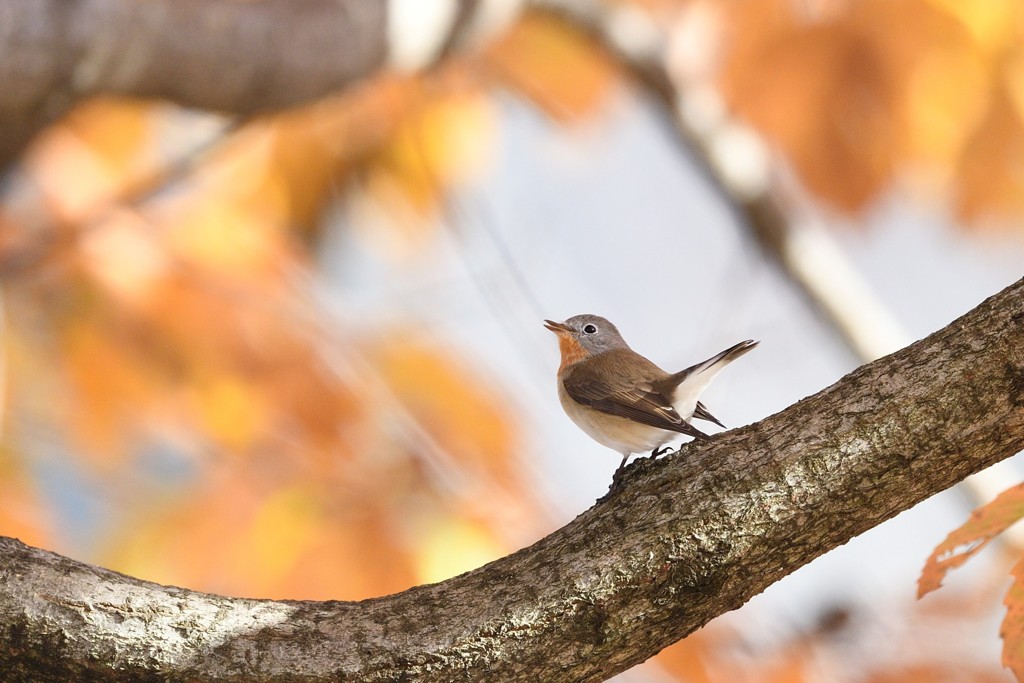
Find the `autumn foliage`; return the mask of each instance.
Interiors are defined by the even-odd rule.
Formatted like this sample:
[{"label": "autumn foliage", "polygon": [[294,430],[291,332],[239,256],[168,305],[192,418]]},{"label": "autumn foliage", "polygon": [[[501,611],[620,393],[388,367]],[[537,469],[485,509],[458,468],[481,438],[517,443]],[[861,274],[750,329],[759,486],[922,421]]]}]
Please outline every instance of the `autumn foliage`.
[{"label": "autumn foliage", "polygon": [[[940,587],[944,578],[949,571],[962,565],[1024,516],[1024,484],[1019,484],[1005,491],[988,504],[974,511],[964,524],[950,533],[944,541],[937,546],[923,568],[918,584],[918,596],[922,597]],[[1024,679],[1024,582],[1024,557],[1017,560],[1011,571],[1013,581],[1004,599],[1007,610],[1000,632],[1003,642],[1003,664],[1010,669],[1019,680]]]},{"label": "autumn foliage", "polygon": [[948,194],[959,216],[968,224],[984,219],[1013,219],[1024,210],[1024,191],[1018,165],[1024,151],[1024,12],[1015,0],[920,0],[792,3],[785,0],[722,4],[730,49],[723,58],[722,89],[735,111],[772,139],[812,193],[843,211],[859,210],[895,181],[932,196]]},{"label": "autumn foliage", "polygon": [[[447,198],[487,165],[503,121],[499,92],[525,98],[562,127],[599,119],[611,99],[643,88],[624,65],[584,31],[548,14],[530,14],[478,51],[454,54],[424,75],[386,74],[309,107],[243,122],[179,111],[169,104],[109,99],[86,102],[37,138],[0,205],[0,271],[4,276],[0,373],[0,532],[144,578],[210,591],[273,598],[361,599],[444,578],[516,549],[551,527],[522,460],[525,428],[506,408],[506,393],[461,350],[414,332],[415,320],[369,319],[325,301],[316,255],[333,230],[365,244],[396,270],[439,234]],[[1011,0],[756,0],[624,1],[674,34],[706,36],[703,52],[670,51],[673,68],[716,90],[732,115],[758,129],[811,197],[834,210],[855,214],[895,186],[951,207],[967,226],[1020,223],[1024,209],[1024,4]],[[805,681],[838,629],[822,628],[796,634],[775,651],[742,664],[740,637],[724,628],[698,634],[658,658],[670,676],[687,681]],[[1020,486],[982,510],[938,548],[921,576],[922,594],[1024,513]],[[1004,663],[1024,681],[1021,564],[1006,599]],[[927,662],[865,670],[873,681],[938,681],[948,668]],[[1006,680],[993,667],[964,665],[970,680]]]}]

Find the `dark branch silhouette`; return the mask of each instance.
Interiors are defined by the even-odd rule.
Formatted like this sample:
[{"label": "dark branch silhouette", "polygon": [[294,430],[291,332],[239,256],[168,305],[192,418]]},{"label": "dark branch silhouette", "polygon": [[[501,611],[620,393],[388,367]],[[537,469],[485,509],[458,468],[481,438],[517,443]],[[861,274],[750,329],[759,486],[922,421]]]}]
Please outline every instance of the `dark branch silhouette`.
[{"label": "dark branch silhouette", "polygon": [[162,98],[190,107],[244,115],[294,106],[339,91],[383,67],[387,56],[385,24],[386,3],[375,0],[260,0],[250,2],[215,0],[0,0],[0,157],[0,167],[16,157],[33,135],[86,97],[107,94]]}]

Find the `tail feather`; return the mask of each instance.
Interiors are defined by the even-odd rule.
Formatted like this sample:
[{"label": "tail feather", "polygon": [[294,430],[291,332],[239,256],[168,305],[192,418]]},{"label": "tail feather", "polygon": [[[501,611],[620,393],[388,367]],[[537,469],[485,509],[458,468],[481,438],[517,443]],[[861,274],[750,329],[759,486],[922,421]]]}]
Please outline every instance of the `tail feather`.
[{"label": "tail feather", "polygon": [[737,344],[706,360],[669,376],[664,382],[663,390],[667,390],[667,395],[673,396],[673,403],[679,413],[685,417],[692,416],[707,420],[724,427],[698,400],[700,396],[714,378],[725,366],[756,347],[759,342],[752,340],[747,340]]},{"label": "tail feather", "polygon": [[711,414],[702,402],[698,400],[693,413],[693,417],[714,423],[723,428],[726,428],[724,424]]}]

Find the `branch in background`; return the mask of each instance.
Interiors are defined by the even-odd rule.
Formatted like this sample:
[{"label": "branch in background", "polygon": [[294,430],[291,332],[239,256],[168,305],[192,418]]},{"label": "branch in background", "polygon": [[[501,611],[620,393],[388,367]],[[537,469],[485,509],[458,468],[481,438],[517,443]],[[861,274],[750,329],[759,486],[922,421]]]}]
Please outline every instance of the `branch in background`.
[{"label": "branch in background", "polygon": [[716,94],[703,87],[699,92],[674,78],[667,61],[670,36],[637,6],[586,2],[579,0],[533,0],[533,5],[587,31],[594,40],[616,58],[669,115],[678,140],[708,178],[726,206],[737,212],[740,222],[828,322],[859,361],[868,363],[905,345],[911,341],[821,227],[809,219],[798,220],[781,182],[778,165],[756,134],[729,116]]},{"label": "branch in background", "polygon": [[708,443],[691,443],[670,457],[635,462],[617,490],[565,527],[522,551],[450,580],[359,603],[275,601],[224,598],[141,581],[0,539],[0,666],[10,680],[230,680],[234,681],[385,680],[601,681],[644,660],[813,559],[978,470],[1024,449],[1024,283],[1023,279],[942,330],[897,353],[856,370],[826,390],[752,426],[724,433]]},{"label": "branch in background", "polygon": [[4,111],[4,133],[0,135],[0,161],[10,162],[26,144],[28,137],[70,109],[78,101],[97,94],[121,94],[168,99],[187,107],[244,114],[296,105],[343,87],[382,67],[385,57],[383,4],[359,0],[270,0],[242,3],[225,0],[157,0],[141,3],[130,0],[0,0],[0,83],[0,111]]},{"label": "branch in background", "polygon": [[[699,101],[673,80],[664,60],[665,33],[634,7],[581,0],[476,0],[424,2],[417,0],[337,0],[265,0],[242,3],[229,0],[0,0],[0,106],[0,167],[21,152],[31,135],[86,97],[105,93],[164,98],[183,106],[244,115],[297,105],[339,91],[390,65],[410,71],[426,66],[451,49],[478,40],[512,19],[524,4],[555,13],[589,32],[622,62],[671,114],[680,138],[721,192],[726,205],[740,210],[742,222],[832,324],[862,361],[876,358],[907,343],[883,307],[872,298],[820,229],[799,228],[779,203],[780,192],[764,147],[723,115],[693,114]],[[828,269],[812,267],[830,255]]]},{"label": "branch in background", "polygon": [[0,0],[0,165],[0,169],[15,159],[33,135],[82,99],[103,93],[167,99],[183,106],[245,116],[299,105],[341,90],[389,66],[407,71],[423,68],[449,52],[475,42],[509,22],[526,7],[551,12],[584,29],[611,52],[669,112],[680,139],[765,250],[825,317],[860,361],[869,361],[904,345],[909,339],[819,227],[793,218],[793,206],[785,206],[775,164],[758,138],[726,115],[714,97],[673,79],[665,60],[669,35],[636,5],[579,0],[265,0],[241,3],[229,0]]},{"label": "branch in background", "polygon": [[341,90],[387,67],[411,71],[430,64],[458,41],[501,25],[515,13],[518,4],[491,0],[389,0],[259,0],[248,2],[221,0],[0,0],[0,166],[0,170],[16,159],[33,135],[90,96],[112,94],[165,99],[187,107],[245,116],[304,104]]}]

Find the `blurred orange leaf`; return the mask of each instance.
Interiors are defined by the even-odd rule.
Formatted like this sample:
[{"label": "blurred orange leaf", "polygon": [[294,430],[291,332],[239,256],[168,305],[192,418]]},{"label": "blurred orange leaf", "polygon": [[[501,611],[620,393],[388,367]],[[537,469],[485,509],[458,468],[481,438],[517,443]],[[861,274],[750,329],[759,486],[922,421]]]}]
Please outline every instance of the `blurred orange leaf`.
[{"label": "blurred orange leaf", "polygon": [[136,176],[152,169],[158,161],[152,127],[155,115],[163,105],[120,98],[97,98],[79,105],[60,123],[50,128],[41,135],[27,161],[36,182],[45,189],[49,207],[60,221],[73,222],[86,221],[95,218],[94,213],[118,194],[129,188]]},{"label": "blurred orange leaf", "polygon": [[[722,77],[722,87],[733,107],[782,148],[811,192],[846,210],[859,209],[891,180],[896,164],[914,154],[945,152],[948,158],[972,121],[962,113],[965,107],[977,111],[985,81],[971,61],[969,36],[961,24],[926,0],[908,0],[897,3],[881,0],[838,4],[836,11],[811,19],[788,0],[767,0],[729,5],[729,25],[733,27],[733,41]],[[933,138],[940,135],[953,136],[953,142]],[[912,33],[902,29],[913,24]]]},{"label": "blurred orange leaf", "polygon": [[723,646],[736,637],[734,633],[723,633],[723,628],[711,626],[693,633],[658,653],[654,661],[675,677],[688,683],[714,683],[720,679],[718,675],[721,671],[714,666],[715,649]]},{"label": "blurred orange leaf", "polygon": [[1000,635],[1003,640],[1002,664],[1011,670],[1018,681],[1024,681],[1024,558],[1016,563],[1011,571],[1013,581],[1004,599],[1004,603],[1008,609],[1000,629]]},{"label": "blurred orange leaf", "polygon": [[935,5],[961,22],[970,32],[974,42],[987,55],[995,55],[1018,41],[1019,19],[1021,8],[1019,0],[929,0]]},{"label": "blurred orange leaf", "polygon": [[730,38],[719,83],[732,108],[780,148],[807,188],[818,197],[845,211],[859,211],[893,180],[902,179],[948,196],[952,184],[960,217],[973,221],[986,216],[1019,216],[1024,214],[1024,176],[1020,165],[1024,151],[1024,4],[1010,0],[924,0],[799,3],[788,0],[754,0],[742,3],[719,3]]},{"label": "blurred orange leaf", "polygon": [[348,89],[338,96],[325,99],[308,106],[278,114],[270,120],[270,129],[273,134],[270,151],[274,172],[287,187],[289,221],[292,226],[313,231],[318,225],[322,209],[342,193],[348,191],[353,172],[363,168],[382,146],[386,146],[422,98],[421,85],[416,77],[381,73],[371,81]]},{"label": "blurred orange leaf", "polygon": [[558,120],[573,122],[594,114],[606,101],[619,72],[613,61],[585,35],[567,23],[547,15],[527,13],[511,30],[489,47],[486,58],[496,77],[534,102],[550,116]]},{"label": "blurred orange leaf", "polygon": [[[960,189],[957,199],[958,214],[970,220],[1002,214],[1013,215],[1024,215],[1024,96],[1016,104],[1006,82],[998,87],[983,123],[968,142],[956,168]],[[1024,88],[1024,59],[1018,76]]]},{"label": "blurred orange leaf", "polygon": [[448,74],[430,88],[423,84],[417,85],[418,102],[407,110],[395,129],[363,163],[365,188],[378,207],[384,209],[390,221],[371,221],[376,233],[384,226],[399,232],[402,239],[392,242],[404,256],[417,253],[432,224],[424,219],[432,217],[445,192],[457,185],[469,181],[479,174],[488,159],[488,153],[493,147],[495,127],[494,103],[453,68]]},{"label": "blurred orange leaf", "polygon": [[125,406],[131,406],[136,411],[143,411],[154,396],[155,378],[150,365],[141,358],[121,330],[109,330],[100,320],[84,318],[68,322],[59,339],[61,350],[58,354],[72,395],[66,397],[77,408],[67,408],[71,428],[83,447],[82,453],[90,457],[93,465],[105,467],[118,466],[126,455],[127,428]]},{"label": "blurred orange leaf", "polygon": [[452,357],[427,346],[400,341],[409,337],[408,332],[396,331],[385,337],[395,342],[381,345],[375,350],[377,363],[393,387],[395,394],[430,430],[433,437],[462,463],[490,469],[511,477],[515,464],[510,457],[515,448],[514,435],[505,410],[495,402],[493,394],[481,389],[480,378],[472,375]]},{"label": "blurred orange leaf", "polygon": [[78,138],[91,147],[98,156],[106,161],[108,167],[118,169],[127,176],[133,172],[138,172],[137,161],[148,156],[147,152],[149,139],[152,134],[153,112],[162,105],[137,99],[119,98],[99,98],[86,101],[71,112],[64,123]]},{"label": "blurred orange leaf", "polygon": [[946,539],[935,548],[926,562],[918,581],[918,598],[940,587],[943,580],[948,571],[962,565],[995,537],[1024,516],[1024,484],[1019,484],[1002,493],[989,503],[973,511],[968,521],[948,535]]},{"label": "blurred orange leaf", "polygon": [[240,377],[221,374],[210,378],[204,382],[196,382],[194,386],[194,404],[200,423],[212,437],[232,452],[241,452],[251,445],[270,422],[269,416],[270,410],[268,398],[259,384],[243,381]]},{"label": "blurred orange leaf", "polygon": [[864,683],[1003,683],[1007,680],[998,670],[994,671],[980,666],[973,666],[968,663],[958,666],[943,662],[931,662],[916,665],[888,667],[884,670],[876,672],[864,679]]},{"label": "blurred orange leaf", "polygon": [[40,499],[30,477],[8,448],[0,448],[0,534],[16,538],[31,545],[46,547],[52,542],[52,520],[44,501]]}]

